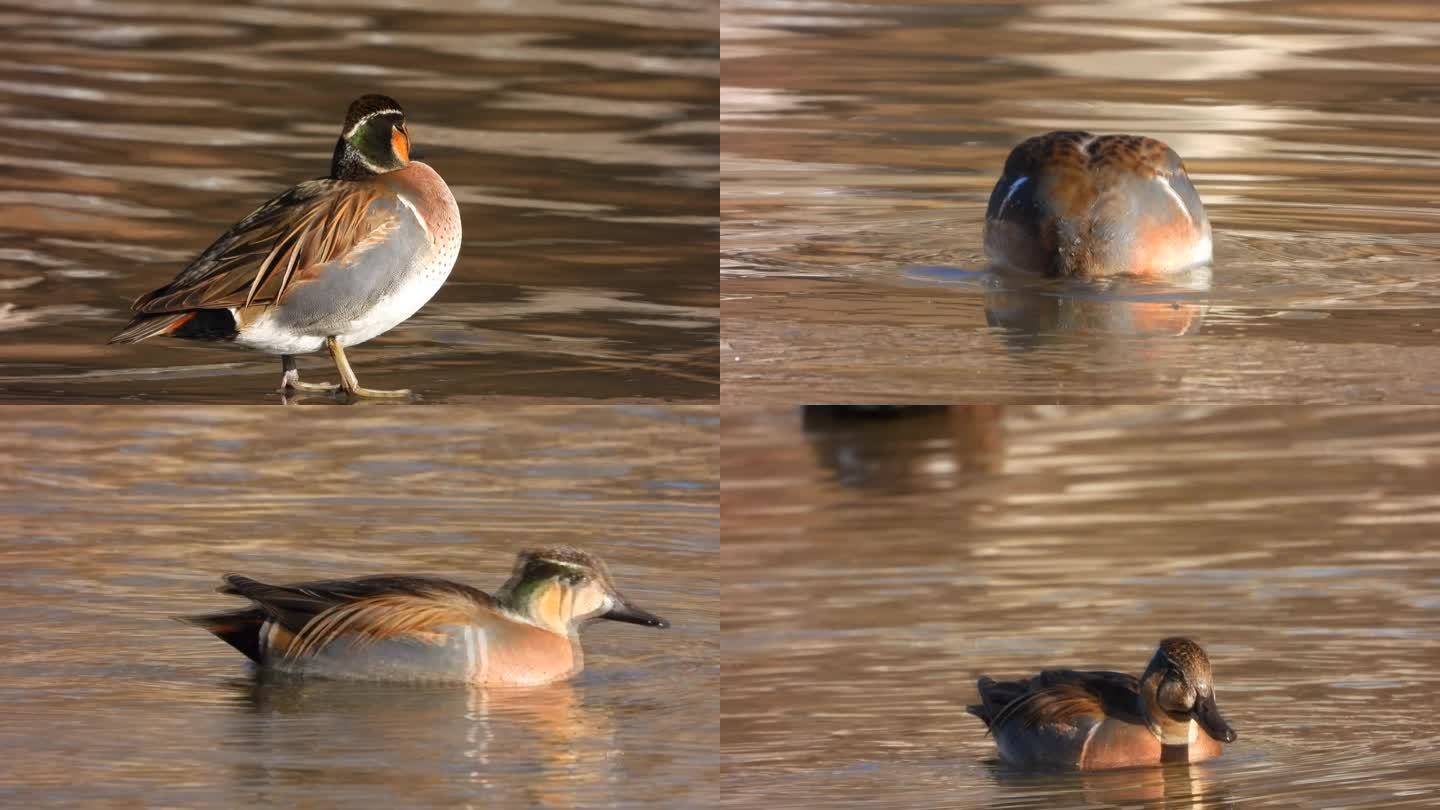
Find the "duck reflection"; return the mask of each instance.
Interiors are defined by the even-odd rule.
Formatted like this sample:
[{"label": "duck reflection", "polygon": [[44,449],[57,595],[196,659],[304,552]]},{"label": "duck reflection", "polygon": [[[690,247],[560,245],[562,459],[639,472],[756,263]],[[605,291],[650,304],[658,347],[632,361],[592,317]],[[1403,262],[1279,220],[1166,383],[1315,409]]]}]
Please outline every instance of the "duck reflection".
[{"label": "duck reflection", "polygon": [[[406,797],[406,804],[450,803],[460,795],[488,795],[509,805],[569,807],[605,796],[624,775],[618,772],[616,721],[607,710],[586,704],[569,682],[530,688],[485,688],[450,684],[423,685],[315,679],[277,673],[257,673],[254,677],[232,682],[237,730],[230,738],[245,749],[235,760],[236,782],[248,792],[332,783],[339,791],[365,785]],[[529,774],[517,781],[515,772]]]},{"label": "duck reflection", "polygon": [[1211,274],[1207,266],[1162,281],[1128,277],[1113,277],[1095,280],[1055,279],[1012,271],[995,270],[984,298],[988,325],[1006,329],[1013,343],[1026,348],[1046,336],[1082,334],[1141,336],[1180,336],[1197,334],[1207,313]]},{"label": "duck reflection", "polygon": [[1155,767],[1102,771],[1068,771],[1039,775],[1007,766],[997,759],[991,761],[991,772],[996,781],[1012,787],[1023,787],[1030,791],[1043,791],[1050,786],[1057,795],[1073,795],[1077,789],[1083,793],[1086,805],[1110,807],[1119,806],[1159,810],[1213,810],[1240,806],[1230,790],[1209,766],[1178,763]]},{"label": "duck reflection", "polygon": [[950,406],[810,405],[803,410],[804,431],[819,464],[830,471],[838,482],[850,486],[898,493],[949,488],[969,477],[1001,472],[1004,454],[1003,407],[995,405],[964,405]]}]

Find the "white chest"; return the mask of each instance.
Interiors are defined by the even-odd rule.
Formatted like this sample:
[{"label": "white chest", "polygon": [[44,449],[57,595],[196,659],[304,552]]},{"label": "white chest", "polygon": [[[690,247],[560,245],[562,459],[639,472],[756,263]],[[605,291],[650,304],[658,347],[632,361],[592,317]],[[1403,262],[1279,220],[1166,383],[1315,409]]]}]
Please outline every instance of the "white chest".
[{"label": "white chest", "polygon": [[[366,290],[346,289],[342,283],[329,288],[323,280],[287,302],[265,310],[246,323],[235,343],[274,354],[302,354],[319,350],[327,337],[335,337],[342,346],[352,346],[368,341],[409,319],[436,294],[448,278],[461,250],[461,230],[458,206],[442,183],[443,196],[432,194],[427,216],[421,217],[420,208],[402,191],[400,215],[411,219],[405,225],[423,232],[425,248],[410,257],[387,256],[398,265],[383,283]],[[377,261],[384,252],[376,250],[369,260]],[[340,265],[332,271],[344,275],[348,269]]]},{"label": "white chest", "polygon": [[416,266],[396,288],[379,298],[369,311],[350,321],[348,327],[335,336],[342,346],[358,345],[386,332],[410,318],[434,296],[447,279],[458,256],[458,239],[456,249],[447,255],[435,255],[433,260]]},{"label": "white chest", "polygon": [[425,232],[430,248],[424,255],[416,257],[399,282],[376,300],[373,307],[349,323],[349,328],[336,334],[338,340],[344,347],[362,343],[388,331],[411,317],[433,297],[448,278],[459,255],[461,243],[461,224],[457,205],[446,188],[442,204],[433,207],[427,218],[421,215],[419,208],[402,194],[401,200],[406,211]]}]

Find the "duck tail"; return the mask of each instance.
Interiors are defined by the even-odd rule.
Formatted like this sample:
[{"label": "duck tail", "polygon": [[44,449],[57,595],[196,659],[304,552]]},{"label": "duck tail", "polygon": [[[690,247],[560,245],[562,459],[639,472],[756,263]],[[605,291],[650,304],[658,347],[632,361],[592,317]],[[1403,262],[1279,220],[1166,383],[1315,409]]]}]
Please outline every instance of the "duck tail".
[{"label": "duck tail", "polygon": [[980,695],[981,703],[966,706],[966,711],[982,720],[988,729],[991,725],[994,707],[989,705],[986,697],[987,693],[996,683],[992,678],[982,675],[977,682],[977,690]]},{"label": "duck tail", "polygon": [[175,616],[176,621],[204,628],[258,664],[262,663],[260,632],[266,618],[264,612],[256,608],[187,616]]},{"label": "duck tail", "polygon": [[122,330],[107,341],[109,344],[138,342],[158,335],[171,334],[194,318],[198,313],[193,312],[165,313],[157,315],[142,315],[131,320]]},{"label": "duck tail", "polygon": [[154,336],[165,335],[194,340],[227,341],[236,338],[238,327],[236,316],[228,309],[203,309],[181,312],[137,316],[120,332],[110,339],[109,343],[134,343]]}]

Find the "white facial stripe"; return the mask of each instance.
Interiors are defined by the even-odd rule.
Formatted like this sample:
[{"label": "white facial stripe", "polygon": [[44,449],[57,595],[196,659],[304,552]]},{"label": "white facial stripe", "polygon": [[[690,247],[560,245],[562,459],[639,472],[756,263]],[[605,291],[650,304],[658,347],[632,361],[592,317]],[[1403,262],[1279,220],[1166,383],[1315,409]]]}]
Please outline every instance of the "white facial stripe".
[{"label": "white facial stripe", "polygon": [[389,114],[400,115],[403,119],[403,111],[396,109],[385,109],[370,113],[363,117],[353,125],[350,129],[345,132],[344,138],[348,139],[362,126],[371,119],[377,116]]},{"label": "white facial stripe", "polygon": [[1187,207],[1182,199],[1170,184],[1167,179],[1161,176],[1156,176],[1155,179],[1175,202],[1181,212],[1185,217],[1187,221],[1193,224],[1193,220]]},{"label": "white facial stripe", "polygon": [[351,149],[352,153],[358,158],[361,163],[365,165],[368,169],[377,174],[387,173],[388,169],[382,168],[372,163],[358,150]]},{"label": "white facial stripe", "polygon": [[1014,181],[1008,190],[995,216],[997,218],[1001,215],[1016,192],[1029,178],[1026,176],[1022,176]]}]

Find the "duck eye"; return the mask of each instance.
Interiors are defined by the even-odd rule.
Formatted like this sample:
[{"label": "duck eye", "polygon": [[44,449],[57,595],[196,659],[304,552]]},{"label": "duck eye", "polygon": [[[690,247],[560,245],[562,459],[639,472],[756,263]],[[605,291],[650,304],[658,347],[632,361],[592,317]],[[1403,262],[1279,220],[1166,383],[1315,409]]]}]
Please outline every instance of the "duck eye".
[{"label": "duck eye", "polygon": [[1195,702],[1195,693],[1184,681],[1176,679],[1166,679],[1160,686],[1158,692],[1158,701],[1162,707],[1169,711],[1178,712],[1190,711],[1193,707]]}]

